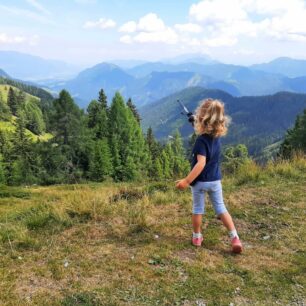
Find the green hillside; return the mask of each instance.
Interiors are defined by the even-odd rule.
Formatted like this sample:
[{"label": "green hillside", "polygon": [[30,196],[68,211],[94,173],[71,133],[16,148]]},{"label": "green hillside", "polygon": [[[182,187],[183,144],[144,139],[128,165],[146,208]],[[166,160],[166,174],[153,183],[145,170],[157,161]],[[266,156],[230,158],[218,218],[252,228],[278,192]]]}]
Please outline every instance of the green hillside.
[{"label": "green hillside", "polygon": [[[21,90],[14,86],[4,84],[0,84],[0,94],[1,94],[4,101],[7,102],[7,99],[10,86],[12,88],[18,93],[21,92],[19,91]],[[31,100],[29,99],[33,99],[39,101],[40,101],[40,98],[37,97],[32,95],[25,92],[26,100],[27,101]]]},{"label": "green hillside", "polygon": [[202,247],[198,248],[191,245],[192,228],[190,219],[192,202],[190,190],[181,192],[174,189],[174,182],[110,183],[99,184],[61,185],[49,187],[32,187],[24,189],[8,187],[0,189],[0,271],[1,275],[0,290],[0,305],[90,306],[114,305],[123,306],[180,305],[184,306],[205,305],[304,305],[306,301],[305,289],[306,283],[306,250],[303,242],[305,235],[305,207],[306,159],[300,159],[272,164],[263,169],[251,163],[232,176],[226,176],[223,181],[225,202],[235,221],[244,249],[241,255],[233,255],[229,250],[229,241],[226,231],[215,217],[210,203],[208,203],[203,232],[204,239]]},{"label": "green hillside", "polygon": [[177,102],[178,99],[184,103],[190,111],[195,111],[200,101],[206,98],[210,98],[221,99],[225,104],[226,112],[232,117],[232,122],[230,126],[228,135],[222,140],[223,144],[235,144],[242,143],[246,144],[250,152],[254,156],[258,156],[263,154],[264,148],[280,141],[284,137],[286,130],[292,126],[296,117],[306,106],[306,95],[283,92],[268,96],[244,97],[234,97],[222,91],[216,90],[207,90],[200,87],[194,87],[182,91],[158,101],[150,104],[139,109],[143,119],[142,122],[143,128],[146,129],[151,126],[157,138],[161,139],[165,139],[170,135],[174,133],[175,129],[179,129],[180,133],[186,138],[193,132],[193,128],[187,120],[181,113],[181,107]]},{"label": "green hillside", "polygon": [[[30,94],[14,86],[6,84],[0,84],[0,96],[4,102],[5,103],[7,103],[8,96],[10,88],[14,90],[17,95],[21,92],[23,92],[25,96],[25,100],[24,102],[27,107],[28,105],[30,109],[35,109],[33,110],[40,108],[40,104],[41,100],[40,98]],[[8,121],[6,120],[1,120],[0,118],[0,131],[2,131],[8,134],[12,134],[15,131],[16,127],[16,116],[11,116],[11,117]],[[26,134],[31,137],[32,141],[42,140],[40,141],[45,141],[52,138],[52,135],[49,133],[42,133],[41,135],[37,135],[28,129],[26,129]]]}]

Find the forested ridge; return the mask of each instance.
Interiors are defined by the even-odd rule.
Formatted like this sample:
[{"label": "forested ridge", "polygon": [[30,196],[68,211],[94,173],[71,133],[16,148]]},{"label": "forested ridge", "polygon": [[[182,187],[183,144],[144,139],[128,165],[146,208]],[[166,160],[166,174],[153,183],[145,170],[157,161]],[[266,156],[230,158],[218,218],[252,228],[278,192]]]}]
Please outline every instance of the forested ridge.
[{"label": "forested ridge", "polygon": [[[153,129],[149,126],[144,133],[141,127],[142,119],[132,100],[125,101],[118,91],[109,102],[102,88],[98,94],[97,99],[91,101],[86,110],[80,109],[67,90],[62,90],[56,99],[43,89],[2,78],[0,83],[0,182],[9,185],[71,183],[87,181],[102,181],[110,179],[114,181],[129,181],[147,179],[155,180],[162,179],[173,179],[183,176],[189,169],[190,149],[195,139],[195,135],[189,138],[189,143],[184,147],[180,132],[175,128],[177,120],[173,120],[174,124],[166,125],[173,130],[166,142],[160,143],[154,136]],[[297,150],[305,152],[305,111],[296,118],[295,126],[286,133],[285,140],[281,143],[279,156],[289,157]],[[235,168],[235,164],[249,160],[248,153],[248,142],[244,141],[243,135],[238,139],[245,144],[234,147],[227,147],[223,153],[225,165],[230,169]],[[202,92],[199,87],[200,96],[209,94],[218,99],[219,91]],[[229,134],[229,138],[233,137],[233,133],[241,133],[236,122]],[[253,113],[257,104],[251,103],[243,107]],[[249,128],[253,128],[254,123],[262,121],[258,115],[254,116]],[[166,114],[173,107],[168,103],[164,103],[164,110]],[[231,112],[235,107],[237,114],[239,105],[229,104]],[[225,101],[232,96],[221,93]],[[152,108],[154,114],[160,109],[158,105]],[[249,103],[245,99],[239,98],[242,104]],[[264,139],[253,139],[260,144]],[[295,96],[299,104],[302,97]],[[276,118],[271,124],[281,120]],[[280,94],[279,99],[287,96]],[[240,111],[240,117],[246,114]],[[274,154],[279,151],[276,146]],[[271,113],[271,106],[267,113]],[[262,126],[261,131],[265,132]]]},{"label": "forested ridge", "polygon": [[[134,104],[130,99],[126,102],[118,91],[109,104],[103,89],[99,92],[98,98],[91,101],[86,111],[80,109],[66,90],[62,90],[57,98],[52,101],[49,95],[43,91],[27,85],[21,86],[11,81],[10,84],[4,85],[7,92],[6,98],[0,97],[1,122],[13,124],[14,128],[10,130],[0,129],[0,182],[11,185],[26,184],[46,184],[80,182],[85,180],[100,181],[111,178],[115,181],[128,181],[146,178],[155,179],[169,179],[182,175],[187,171],[189,166],[180,136],[177,132],[168,143],[163,145],[157,142],[150,127],[144,135],[140,125],[141,119]],[[48,133],[51,137],[45,140],[33,140],[29,135],[28,130],[36,135]],[[28,92],[39,95],[40,99],[28,96]]]}]

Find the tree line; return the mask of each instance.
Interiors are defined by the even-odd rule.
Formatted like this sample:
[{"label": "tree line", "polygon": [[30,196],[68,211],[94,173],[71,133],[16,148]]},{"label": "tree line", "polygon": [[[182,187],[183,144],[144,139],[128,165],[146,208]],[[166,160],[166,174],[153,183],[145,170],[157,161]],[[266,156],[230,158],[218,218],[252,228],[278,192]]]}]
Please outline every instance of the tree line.
[{"label": "tree line", "polygon": [[[190,168],[188,158],[196,136],[192,135],[187,153],[183,145],[182,139],[178,131],[170,137],[167,143],[159,143],[154,136],[151,127],[144,134],[141,128],[141,118],[131,99],[126,102],[118,91],[109,104],[102,88],[96,100],[91,101],[86,110],[80,109],[67,90],[62,90],[57,99],[50,100],[46,95],[42,95],[40,100],[32,97],[28,98],[22,89],[15,90],[9,86],[8,95],[6,103],[0,93],[0,121],[8,121],[15,125],[14,132],[5,132],[0,129],[0,183],[10,185],[72,183],[88,181],[95,181],[99,182],[109,179],[120,181],[173,179],[181,177],[187,173]],[[279,151],[279,158],[290,158],[297,150],[306,153],[306,109],[302,114],[297,117],[294,127],[288,130]],[[223,166],[227,172],[233,173],[240,164],[249,159],[247,146],[243,145],[226,148],[223,153]],[[38,140],[34,141],[29,132],[39,136],[47,132],[52,134],[52,138],[47,141]]]},{"label": "tree line", "polygon": [[[170,179],[184,175],[189,169],[189,164],[180,134],[176,132],[166,144],[159,143],[155,138],[151,127],[144,134],[140,125],[141,119],[131,98],[126,103],[118,91],[109,105],[103,89],[99,92],[98,98],[90,102],[86,111],[80,109],[66,90],[62,90],[57,98],[46,107],[42,108],[38,101],[26,101],[24,92],[20,90],[17,94],[11,87],[8,94],[7,104],[0,98],[1,120],[13,120],[16,130],[12,133],[0,132],[0,182],[11,185],[28,184],[40,184],[73,183],[90,180],[99,182],[109,178],[115,181],[126,181],[147,179]],[[52,133],[52,138],[47,141],[34,141],[27,132],[28,130],[37,135],[47,132]]]}]

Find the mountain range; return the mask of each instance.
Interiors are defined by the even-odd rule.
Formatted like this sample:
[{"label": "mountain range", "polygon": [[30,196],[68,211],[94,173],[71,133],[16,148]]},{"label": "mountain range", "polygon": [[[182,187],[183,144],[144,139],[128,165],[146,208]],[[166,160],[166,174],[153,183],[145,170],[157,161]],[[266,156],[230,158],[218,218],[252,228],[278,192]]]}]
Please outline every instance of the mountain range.
[{"label": "mountain range", "polygon": [[246,66],[226,64],[216,61],[208,56],[201,54],[189,54],[176,57],[157,62],[148,62],[137,60],[131,60],[104,62],[76,73],[78,69],[74,66],[60,61],[49,60],[26,54],[10,51],[0,51],[0,75],[8,77],[9,74],[14,78],[26,80],[31,80],[40,86],[55,94],[64,88],[69,90],[80,106],[85,108],[91,100],[96,98],[99,90],[103,88],[110,99],[118,89],[126,99],[131,97],[135,104],[139,107],[155,101],[186,88],[197,86],[204,87],[208,89],[217,89],[225,91],[234,96],[268,95],[283,91],[306,93],[306,60],[300,60],[288,58],[278,58],[268,63]]},{"label": "mountain range", "polygon": [[[113,96],[118,89],[125,98],[131,97],[137,106],[142,106],[162,98],[168,95],[189,87],[199,86],[209,89],[217,89],[225,91],[234,96],[253,96],[274,94],[280,91],[284,91],[300,93],[306,93],[306,61],[302,61],[305,65],[304,69],[302,64],[299,73],[293,74],[294,69],[279,73],[280,68],[273,61],[268,71],[259,70],[259,66],[255,67],[247,67],[213,62],[204,64],[189,62],[174,64],[160,62],[150,63],[146,63],[127,69],[123,69],[116,65],[107,63],[103,63],[96,65],[81,72],[75,78],[65,82],[50,84],[42,84],[55,91],[65,88],[71,92],[73,96],[78,98],[82,107],[86,107],[91,99],[95,99],[100,88],[104,89],[109,97]],[[292,60],[294,67],[297,61],[289,59],[283,60],[280,63],[286,62],[288,66]],[[264,64],[266,70],[268,70],[269,64]],[[300,74],[304,76],[297,76]]]},{"label": "mountain range", "polygon": [[186,117],[181,114],[182,109],[177,100],[183,102],[189,110],[193,112],[196,108],[201,100],[209,97],[222,100],[225,104],[226,111],[232,119],[228,134],[223,140],[223,144],[234,144],[243,143],[248,146],[250,154],[257,156],[261,154],[266,147],[281,140],[287,129],[291,127],[295,120],[296,116],[306,108],[306,95],[286,92],[282,92],[272,95],[253,97],[235,97],[223,91],[217,90],[209,90],[199,87],[192,87],[181,91],[155,102],[140,108],[140,112],[142,119],[142,125],[144,130],[151,126],[156,137],[161,140],[165,140],[178,129],[185,139],[194,131]]}]

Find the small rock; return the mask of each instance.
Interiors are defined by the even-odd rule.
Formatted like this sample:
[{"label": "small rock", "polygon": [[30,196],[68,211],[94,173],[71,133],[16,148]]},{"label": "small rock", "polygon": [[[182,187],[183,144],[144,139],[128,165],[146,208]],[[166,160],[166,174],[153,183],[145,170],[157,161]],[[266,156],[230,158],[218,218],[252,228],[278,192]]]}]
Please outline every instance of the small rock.
[{"label": "small rock", "polygon": [[69,266],[69,264],[67,260],[64,261],[64,266],[65,268]]},{"label": "small rock", "polygon": [[269,235],[267,235],[263,237],[263,240],[267,240],[271,238]]},{"label": "small rock", "polygon": [[157,239],[159,238],[159,235],[154,235],[154,238]]},{"label": "small rock", "polygon": [[240,292],[240,288],[238,286],[235,290],[235,294],[239,294]]},{"label": "small rock", "polygon": [[18,260],[22,260],[22,257],[20,256],[18,256]]},{"label": "small rock", "polygon": [[229,306],[234,306],[234,303],[230,303]]},{"label": "small rock", "polygon": [[196,305],[199,306],[206,306],[206,305],[205,301],[201,300],[196,300]]},{"label": "small rock", "polygon": [[131,259],[134,260],[135,256],[131,256]]}]

